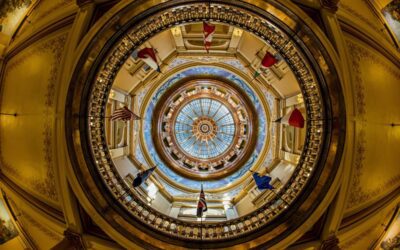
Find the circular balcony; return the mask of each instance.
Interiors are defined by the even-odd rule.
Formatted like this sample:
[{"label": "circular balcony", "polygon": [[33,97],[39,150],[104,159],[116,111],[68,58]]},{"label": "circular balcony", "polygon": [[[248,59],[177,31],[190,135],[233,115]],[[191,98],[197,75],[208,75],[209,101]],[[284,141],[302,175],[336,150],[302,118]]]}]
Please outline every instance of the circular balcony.
[{"label": "circular balcony", "polygon": [[[306,221],[316,221],[319,217],[318,204],[333,197],[334,183],[344,139],[344,110],[339,78],[335,67],[329,54],[320,39],[322,35],[313,33],[296,13],[285,6],[274,2],[234,1],[213,1],[211,5],[202,2],[170,1],[166,2],[148,1],[141,5],[126,3],[123,9],[117,9],[106,25],[98,28],[93,40],[89,42],[77,66],[71,83],[67,106],[66,131],[75,179],[83,189],[78,192],[81,203],[96,212],[97,223],[110,225],[108,233],[123,240],[128,248],[131,243],[142,244],[146,247],[169,248],[180,247],[201,248],[215,248],[232,247],[241,248],[270,247],[278,240],[285,238]],[[170,217],[149,206],[119,175],[112,160],[105,138],[104,123],[107,99],[116,74],[127,57],[151,36],[176,25],[210,19],[217,22],[235,26],[254,34],[274,48],[286,62],[296,77],[303,95],[307,114],[306,125],[307,132],[304,147],[297,165],[290,179],[261,207],[239,218],[222,222],[189,222]],[[181,107],[170,115],[176,117],[170,120],[169,130],[157,125],[157,129],[170,135],[175,141],[175,147],[189,159],[194,157],[200,163],[205,150],[192,151],[183,144],[184,138],[178,139],[177,132],[190,129],[176,127],[182,110],[194,101],[202,102],[210,99],[225,106],[227,115],[237,122],[231,132],[247,134],[243,126],[250,121],[251,111],[239,115],[228,99],[200,95],[197,99],[183,101]],[[204,140],[217,138],[221,124],[203,113],[198,122],[189,123],[193,135]],[[213,158],[218,158],[237,145],[235,135],[225,148],[219,149]],[[190,176],[198,176],[197,169],[180,167],[180,172],[189,171]],[[159,117],[167,114],[160,111]],[[214,170],[208,165],[208,170]]]}]

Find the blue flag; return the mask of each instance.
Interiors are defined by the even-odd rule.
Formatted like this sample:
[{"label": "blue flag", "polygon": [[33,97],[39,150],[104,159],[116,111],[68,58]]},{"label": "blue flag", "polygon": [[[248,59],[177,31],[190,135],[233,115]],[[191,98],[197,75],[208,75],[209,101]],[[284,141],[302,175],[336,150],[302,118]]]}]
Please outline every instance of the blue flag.
[{"label": "blue flag", "polygon": [[140,186],[143,182],[145,182],[150,175],[154,170],[157,167],[153,167],[153,168],[148,169],[138,173],[136,177],[133,181],[133,186],[136,187]]},{"label": "blue flag", "polygon": [[261,176],[257,173],[253,173],[253,177],[257,186],[260,190],[267,189],[274,189],[274,187],[270,184],[271,178],[272,177],[266,176]]}]

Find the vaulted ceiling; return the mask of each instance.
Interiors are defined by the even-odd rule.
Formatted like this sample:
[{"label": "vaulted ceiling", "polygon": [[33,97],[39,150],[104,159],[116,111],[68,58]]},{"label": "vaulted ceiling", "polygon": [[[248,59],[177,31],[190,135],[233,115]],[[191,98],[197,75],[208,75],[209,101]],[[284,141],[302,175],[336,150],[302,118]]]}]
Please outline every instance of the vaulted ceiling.
[{"label": "vaulted ceiling", "polygon": [[[12,219],[19,231],[18,241],[7,241],[9,249],[37,248],[47,249],[61,243],[69,242],[67,237],[75,237],[89,249],[141,248],[138,242],[130,242],[123,237],[90,205],[92,197],[86,196],[77,180],[73,167],[77,160],[72,158],[66,140],[66,115],[72,107],[66,105],[68,91],[78,59],[102,25],[106,25],[114,14],[127,7],[128,2],[108,1],[37,0],[25,9],[9,14],[4,24],[17,23],[3,28],[0,38],[1,65],[0,114],[0,159],[2,200],[7,202]],[[396,209],[399,203],[400,173],[397,156],[400,146],[400,112],[398,112],[400,87],[399,43],[394,37],[381,13],[388,1],[353,0],[340,0],[336,9],[332,1],[276,1],[303,18],[304,23],[309,25],[331,56],[340,80],[345,106],[345,142],[338,175],[332,185],[336,188],[327,194],[326,202],[322,202],[316,211],[318,219],[305,221],[288,237],[277,243],[276,248],[292,246],[298,249],[316,248],[338,239],[340,248],[347,249],[379,248],[380,241],[397,234],[391,226],[396,220]],[[174,26],[147,40],[144,46],[154,47],[165,73],[175,60],[185,60],[189,64],[213,65],[236,59],[246,70],[242,75],[251,79],[256,68],[268,46],[250,32],[227,25],[217,24],[214,47],[209,55],[202,49],[202,31],[200,23]],[[164,80],[162,75],[145,71],[143,62],[128,58],[116,76],[114,87],[117,99],[143,89],[146,84]],[[295,76],[283,62],[275,70],[264,73],[259,81],[266,86],[287,106],[297,102],[298,86]],[[290,171],[290,154],[287,161],[274,170],[276,175],[284,177],[286,171]],[[261,6],[262,10],[273,11],[265,6],[270,1],[242,1]],[[106,213],[110,208],[105,205],[101,209]],[[80,136],[79,131],[74,131],[76,137]],[[319,61],[321,69],[326,65]]]}]

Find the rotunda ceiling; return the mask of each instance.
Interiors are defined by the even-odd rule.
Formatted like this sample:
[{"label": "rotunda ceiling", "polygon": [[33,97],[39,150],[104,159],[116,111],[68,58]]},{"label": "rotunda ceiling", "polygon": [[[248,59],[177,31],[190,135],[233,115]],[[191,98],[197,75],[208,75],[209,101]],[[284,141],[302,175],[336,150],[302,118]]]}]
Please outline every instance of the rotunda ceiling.
[{"label": "rotunda ceiling", "polygon": [[[122,12],[115,31],[112,24],[103,28],[89,46],[82,60],[83,66],[76,69],[76,81],[71,84],[69,100],[71,111],[67,133],[71,141],[70,148],[77,177],[92,203],[107,207],[102,217],[128,239],[138,227],[150,235],[157,235],[157,240],[182,245],[203,241],[213,242],[214,246],[223,247],[255,240],[260,244],[268,244],[278,237],[284,237],[283,231],[289,233],[306,218],[312,215],[318,203],[329,189],[337,170],[337,160],[343,134],[338,132],[340,126],[333,126],[333,117],[338,117],[342,107],[340,87],[334,68],[328,56],[316,37],[295,15],[280,5],[262,3],[264,11],[244,2],[222,2],[211,5],[170,1],[176,5],[172,8],[166,2],[164,8],[151,8],[142,15],[126,14],[130,11],[137,14],[138,9],[131,5]],[[241,54],[239,64],[205,62],[219,55],[197,54],[190,50],[185,54],[205,59],[202,63],[186,63],[184,53],[170,60],[157,76],[157,50],[153,50],[152,61],[138,73],[153,76],[135,86],[125,95],[114,88],[121,96],[110,101],[110,92],[122,67],[139,49],[152,44],[153,36],[178,25],[186,26],[208,18],[225,27],[218,30],[224,32],[235,26],[244,34],[250,33],[266,47],[254,53],[271,54],[282,63],[282,70],[262,72],[264,80],[258,81],[260,59],[253,64]],[[301,108],[306,117],[306,133],[270,121],[291,112],[297,106],[287,107],[291,99],[287,97],[284,102],[275,100],[281,98],[269,83],[268,76],[271,72],[283,80],[285,71],[294,80],[304,102]],[[206,234],[191,211],[195,210],[199,191],[202,185],[206,193],[205,199],[209,201],[210,218],[206,223]],[[253,206],[230,218],[217,219],[221,210],[231,208],[245,197],[251,197]],[[141,117],[120,126],[108,120],[108,115],[126,105],[132,110],[128,117]],[[275,177],[271,184],[273,190],[257,191],[250,170]],[[140,172],[151,176],[143,186],[133,187],[131,176]],[[180,217],[172,216],[172,208],[178,201],[184,208]],[[110,148],[109,139],[115,137],[115,127],[120,130],[121,140]],[[195,41],[186,44],[191,50],[199,47]],[[224,47],[223,34],[215,50]],[[275,163],[290,163],[288,169]],[[155,198],[167,206],[156,206]],[[164,198],[153,196],[160,190]],[[135,239],[145,239],[140,234],[134,234]],[[123,154],[119,158],[112,154],[118,151]],[[152,166],[158,166],[154,172],[148,172]],[[244,68],[247,73],[236,69]],[[239,234],[247,237],[238,239]],[[153,244],[164,246],[158,241]]]}]

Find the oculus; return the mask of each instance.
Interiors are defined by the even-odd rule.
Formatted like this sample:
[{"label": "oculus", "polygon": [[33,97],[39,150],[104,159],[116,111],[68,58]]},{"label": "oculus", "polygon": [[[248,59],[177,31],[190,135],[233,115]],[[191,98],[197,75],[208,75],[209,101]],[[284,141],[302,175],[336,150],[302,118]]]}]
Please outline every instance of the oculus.
[{"label": "oculus", "polygon": [[244,94],[229,83],[214,79],[195,79],[187,82],[179,87],[166,92],[160,100],[153,119],[153,140],[158,151],[167,165],[184,176],[194,179],[222,178],[238,168],[254,149],[254,141],[256,119],[253,115],[254,109]]}]

